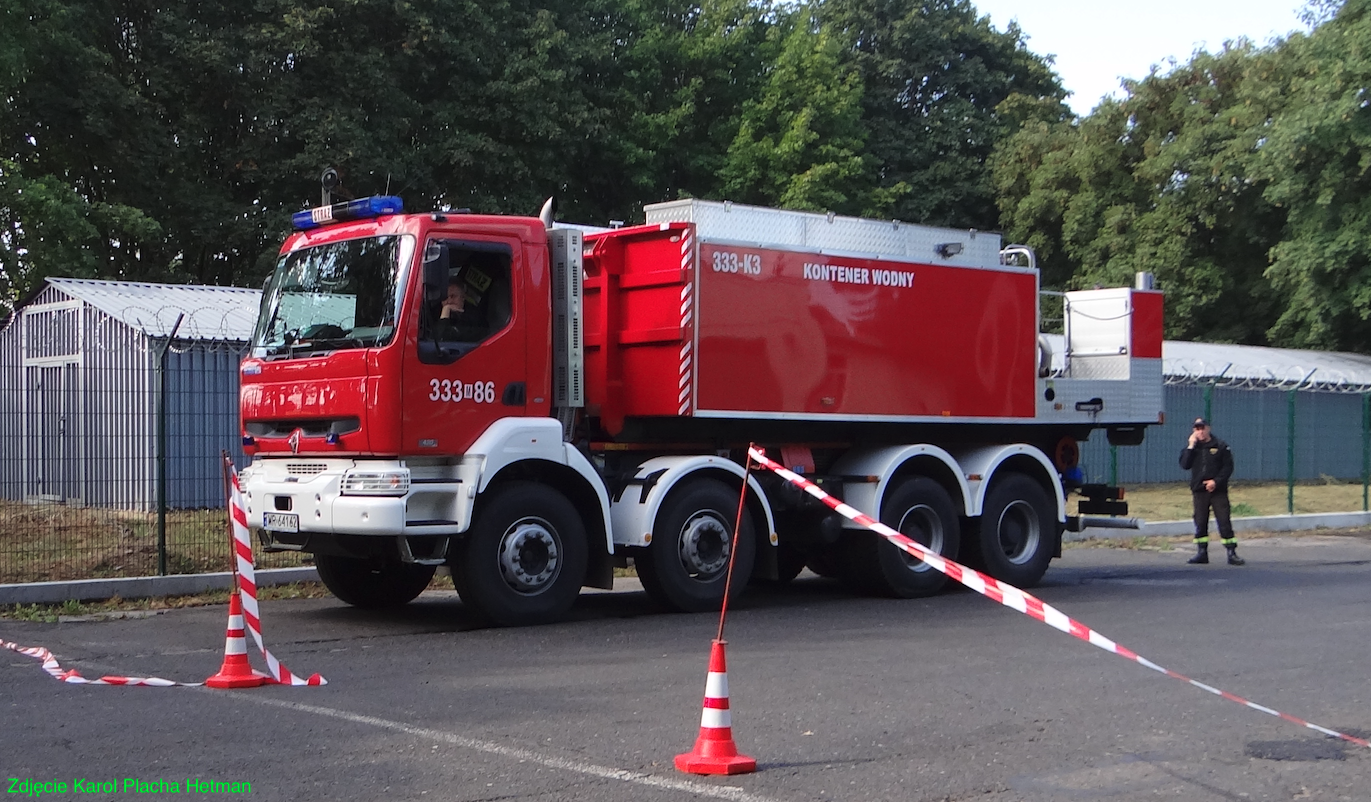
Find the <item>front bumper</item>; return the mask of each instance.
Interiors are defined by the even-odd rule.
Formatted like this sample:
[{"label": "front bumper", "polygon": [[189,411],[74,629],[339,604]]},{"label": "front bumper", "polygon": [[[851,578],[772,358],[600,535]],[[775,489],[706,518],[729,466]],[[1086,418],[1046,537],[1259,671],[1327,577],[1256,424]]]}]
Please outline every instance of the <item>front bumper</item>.
[{"label": "front bumper", "polygon": [[[476,488],[477,468],[463,463],[452,465],[407,466],[404,460],[379,460],[324,458],[259,458],[241,472],[249,526],[255,530],[266,529],[292,540],[314,534],[378,536],[459,534],[469,528],[471,505],[467,488]],[[412,483],[402,496],[344,495],[341,491],[344,474],[354,470],[382,471],[409,467]]]}]

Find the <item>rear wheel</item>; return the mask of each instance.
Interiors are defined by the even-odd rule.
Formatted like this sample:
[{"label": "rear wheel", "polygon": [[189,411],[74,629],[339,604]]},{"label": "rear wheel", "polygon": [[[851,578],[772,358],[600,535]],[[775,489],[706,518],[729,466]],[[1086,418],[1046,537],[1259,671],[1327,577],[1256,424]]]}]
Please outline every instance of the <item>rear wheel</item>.
[{"label": "rear wheel", "polygon": [[635,556],[638,576],[649,596],[662,606],[684,612],[698,612],[719,609],[723,599],[730,555],[736,549],[730,598],[735,598],[745,586],[752,572],[755,558],[756,541],[753,524],[745,511],[739,533],[734,537],[733,525],[738,503],[738,493],[716,479],[700,479],[692,482],[672,492],[657,515],[650,545]]},{"label": "rear wheel", "polygon": [[1041,580],[1055,551],[1058,523],[1054,505],[1046,490],[1038,483],[1023,474],[1012,473],[996,480],[987,493],[975,536],[970,539],[978,565],[995,578],[1019,587],[1029,587]]},{"label": "rear wheel", "polygon": [[777,575],[775,579],[762,580],[767,584],[778,586],[786,585],[795,579],[804,569],[806,560],[805,554],[795,546],[783,542],[776,546]]},{"label": "rear wheel", "polygon": [[490,492],[479,508],[468,535],[460,564],[453,566],[453,580],[463,601],[475,607],[486,618],[498,625],[519,626],[552,622],[563,616],[573,605],[585,577],[588,549],[584,527],[573,505],[561,493],[544,485],[523,481],[506,484]]},{"label": "rear wheel", "polygon": [[428,586],[435,572],[435,567],[394,561],[381,561],[319,554],[315,556],[315,564],[321,580],[333,595],[348,604],[363,608],[380,608],[400,606],[412,601]]},{"label": "rear wheel", "polygon": [[[873,531],[853,532],[846,554],[845,574],[849,582],[861,591],[899,598],[912,598],[931,595],[944,588],[948,577]],[[886,496],[881,509],[881,522],[941,556],[955,561],[958,554],[960,540],[957,510],[946,490],[929,477],[915,476],[904,480]]]}]

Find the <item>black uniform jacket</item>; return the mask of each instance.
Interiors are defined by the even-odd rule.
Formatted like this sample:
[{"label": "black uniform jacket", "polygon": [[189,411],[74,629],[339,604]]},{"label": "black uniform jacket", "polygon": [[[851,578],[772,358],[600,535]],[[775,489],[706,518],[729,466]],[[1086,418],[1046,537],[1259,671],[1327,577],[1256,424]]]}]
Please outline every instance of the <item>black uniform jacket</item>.
[{"label": "black uniform jacket", "polygon": [[1180,455],[1180,467],[1191,471],[1191,485],[1192,492],[1204,491],[1203,481],[1213,479],[1216,483],[1216,491],[1225,491],[1234,469],[1232,453],[1227,444],[1211,434],[1209,441],[1197,442],[1194,448],[1184,448]]}]

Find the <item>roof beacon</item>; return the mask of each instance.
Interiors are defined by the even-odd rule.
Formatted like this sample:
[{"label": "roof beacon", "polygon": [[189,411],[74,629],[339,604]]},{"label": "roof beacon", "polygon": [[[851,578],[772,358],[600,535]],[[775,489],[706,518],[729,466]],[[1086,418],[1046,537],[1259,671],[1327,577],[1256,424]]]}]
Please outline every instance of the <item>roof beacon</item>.
[{"label": "roof beacon", "polygon": [[364,198],[317,207],[295,213],[292,217],[293,228],[303,231],[334,223],[373,218],[400,213],[404,210],[401,198],[397,196],[373,196]]}]

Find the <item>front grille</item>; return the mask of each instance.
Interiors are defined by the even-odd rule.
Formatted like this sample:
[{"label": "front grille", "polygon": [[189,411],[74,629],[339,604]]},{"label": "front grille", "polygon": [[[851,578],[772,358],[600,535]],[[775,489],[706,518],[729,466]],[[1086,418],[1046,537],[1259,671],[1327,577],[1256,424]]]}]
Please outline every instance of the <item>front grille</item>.
[{"label": "front grille", "polygon": [[359,431],[361,427],[360,418],[353,416],[338,418],[259,420],[245,421],[244,428],[249,435],[260,438],[287,438],[298,429],[305,437],[322,437],[331,434],[341,435]]},{"label": "front grille", "polygon": [[327,466],[321,463],[287,463],[286,468],[288,474],[302,476],[310,476],[318,474],[326,470]]}]

